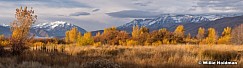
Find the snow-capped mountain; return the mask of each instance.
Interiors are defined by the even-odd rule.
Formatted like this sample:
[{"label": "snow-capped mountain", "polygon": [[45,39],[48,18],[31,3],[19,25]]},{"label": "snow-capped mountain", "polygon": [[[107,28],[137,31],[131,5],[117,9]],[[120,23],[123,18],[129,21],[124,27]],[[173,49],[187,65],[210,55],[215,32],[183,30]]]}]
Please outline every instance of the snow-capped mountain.
[{"label": "snow-capped mountain", "polygon": [[164,14],[157,17],[158,18],[150,19],[136,19],[124,25],[118,27],[118,28],[127,27],[131,27],[136,25],[139,26],[148,26],[161,24],[166,23],[198,23],[208,21],[209,21],[211,20],[207,18],[199,15],[198,16],[192,15],[176,15],[168,14]]},{"label": "snow-capped mountain", "polygon": [[130,22],[123,25],[117,27],[117,29],[122,30],[124,30],[130,33],[132,30],[133,26],[140,26],[138,27],[144,26],[150,29],[150,31],[157,30],[162,28],[166,28],[171,31],[175,31],[173,30],[179,25],[184,25],[185,31],[187,33],[192,33],[190,34],[194,35],[198,32],[196,31],[199,27],[203,27],[207,28],[212,27],[218,28],[216,29],[220,31],[217,33],[221,33],[220,30],[221,32],[223,28],[229,26],[229,27],[233,27],[243,22],[238,22],[243,20],[243,14],[202,14],[198,15],[182,14],[163,14],[165,15],[161,15],[155,18],[149,19],[136,19]]},{"label": "snow-capped mountain", "polygon": [[54,21],[56,22],[44,23],[37,24],[33,26],[32,27],[31,33],[33,33],[38,36],[40,37],[49,36],[49,37],[56,36],[65,36],[65,32],[68,30],[73,29],[71,28],[76,27],[81,33],[85,33],[87,31],[82,28],[78,26],[74,25],[73,24],[62,21]]},{"label": "snow-capped mountain", "polygon": [[10,27],[10,25],[4,24],[0,25],[0,26],[9,27]]},{"label": "snow-capped mountain", "polygon": [[[54,37],[63,37],[65,36],[65,32],[68,30],[73,29],[71,28],[76,27],[81,33],[85,33],[87,31],[82,28],[78,26],[74,25],[73,24],[62,21],[56,21],[54,22],[44,23],[34,24],[31,28],[30,33],[35,35],[37,37],[47,37],[45,36]],[[0,25],[0,34],[5,34],[3,35],[9,36],[11,33],[9,26],[10,25],[2,24],[4,25]]]},{"label": "snow-capped mountain", "polygon": [[223,18],[227,17],[231,17],[240,16],[243,14],[200,14],[196,15],[188,14],[163,14],[155,18],[151,19],[135,19],[132,21],[128,23],[118,27],[119,30],[119,28],[121,29],[129,27],[132,27],[136,25],[141,27],[142,26],[148,27],[153,26],[159,26],[164,24],[173,23],[200,23],[212,21]]},{"label": "snow-capped mountain", "polygon": [[6,36],[10,35],[11,34],[10,27],[9,25],[4,24],[0,24],[0,35],[3,34]]}]

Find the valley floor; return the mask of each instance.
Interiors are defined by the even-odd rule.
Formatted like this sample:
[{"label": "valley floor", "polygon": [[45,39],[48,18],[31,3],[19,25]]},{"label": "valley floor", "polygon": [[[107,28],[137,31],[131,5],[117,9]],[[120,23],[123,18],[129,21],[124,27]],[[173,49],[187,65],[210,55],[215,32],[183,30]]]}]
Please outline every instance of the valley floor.
[{"label": "valley floor", "polygon": [[[48,67],[55,68],[105,68],[103,67],[110,68],[156,68],[187,67],[193,68],[204,67],[217,67],[221,68],[230,67],[243,67],[243,46],[241,45],[172,45],[150,46],[107,46],[109,45],[101,46],[87,46],[65,45],[59,45],[57,46],[49,46],[44,49],[40,47],[31,49],[18,56],[8,56],[8,55],[0,57],[0,68],[50,68]],[[224,61],[234,61],[238,63],[234,65],[206,65],[198,64],[201,60]]]}]

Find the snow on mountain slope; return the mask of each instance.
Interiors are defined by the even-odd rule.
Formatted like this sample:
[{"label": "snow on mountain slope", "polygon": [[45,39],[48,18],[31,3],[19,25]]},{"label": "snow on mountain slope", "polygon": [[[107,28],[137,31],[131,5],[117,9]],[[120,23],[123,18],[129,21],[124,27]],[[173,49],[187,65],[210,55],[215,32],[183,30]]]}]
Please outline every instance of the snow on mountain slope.
[{"label": "snow on mountain slope", "polygon": [[130,22],[119,27],[117,28],[127,27],[136,26],[134,25],[141,26],[148,26],[157,24],[168,23],[198,23],[206,21],[211,21],[205,17],[201,16],[187,15],[174,15],[168,14],[164,14],[157,17],[158,18],[150,19],[136,19]]},{"label": "snow on mountain slope", "polygon": [[56,22],[46,23],[42,23],[35,25],[33,25],[33,28],[48,28],[53,29],[57,27],[61,27],[70,26],[75,26],[71,24],[63,21],[54,21]]},{"label": "snow on mountain slope", "polygon": [[37,24],[32,26],[32,28],[31,32],[35,34],[40,37],[49,36],[49,37],[56,36],[65,36],[65,32],[68,30],[70,30],[75,27],[82,33],[84,33],[87,31],[82,28],[78,26],[74,25],[73,24],[62,21],[56,21],[54,22],[47,23],[43,23]]},{"label": "snow on mountain slope", "polygon": [[118,27],[119,28],[125,28],[135,26],[135,25],[140,26],[148,26],[146,27],[154,25],[155,27],[155,25],[158,26],[163,24],[164,23],[201,23],[205,22],[212,21],[226,17],[231,17],[240,16],[243,14],[200,14],[196,15],[188,14],[163,14],[155,18],[151,19],[136,19],[128,23]]}]

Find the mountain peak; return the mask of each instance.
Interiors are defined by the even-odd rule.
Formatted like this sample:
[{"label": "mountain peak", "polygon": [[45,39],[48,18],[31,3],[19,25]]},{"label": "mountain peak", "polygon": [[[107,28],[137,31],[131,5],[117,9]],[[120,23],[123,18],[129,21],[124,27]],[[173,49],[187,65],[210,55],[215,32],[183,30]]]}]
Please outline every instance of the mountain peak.
[{"label": "mountain peak", "polygon": [[11,25],[3,24],[0,26],[9,27]]},{"label": "mountain peak", "polygon": [[52,24],[60,24],[64,25],[65,24],[69,24],[69,25],[71,24],[64,21],[56,21],[54,22],[49,23]]},{"label": "mountain peak", "polygon": [[68,23],[64,21],[54,21],[56,22],[43,23],[38,24],[33,26],[33,27],[38,28],[54,28],[58,26],[62,27],[69,26],[74,26],[70,23]]},{"label": "mountain peak", "polygon": [[70,30],[75,27],[79,29],[77,30],[81,32],[81,33],[85,33],[87,31],[82,28],[73,24],[65,22],[66,21],[55,21],[53,22],[43,23],[37,24],[33,26],[33,30],[32,33],[35,33],[37,36],[42,37],[46,36],[47,34],[49,37],[53,36],[57,36],[61,37],[65,36],[65,32],[68,30]]}]

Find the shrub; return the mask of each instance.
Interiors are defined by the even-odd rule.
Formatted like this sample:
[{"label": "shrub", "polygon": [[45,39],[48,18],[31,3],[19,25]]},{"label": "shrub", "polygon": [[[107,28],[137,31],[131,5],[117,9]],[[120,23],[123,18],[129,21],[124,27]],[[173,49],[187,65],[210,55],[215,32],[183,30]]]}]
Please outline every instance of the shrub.
[{"label": "shrub", "polygon": [[156,41],[158,42],[153,42],[152,45],[157,46],[162,45],[162,42],[160,41]]},{"label": "shrub", "polygon": [[36,42],[35,41],[34,46],[43,46],[45,44],[41,42]]},{"label": "shrub", "polygon": [[93,44],[95,47],[98,47],[102,45],[101,42],[97,42]]},{"label": "shrub", "polygon": [[0,42],[1,47],[2,46],[6,46],[10,45],[10,41],[6,40],[4,40]]},{"label": "shrub", "polygon": [[133,40],[129,40],[128,42],[127,40],[127,45],[137,45],[138,43],[138,42]]}]

